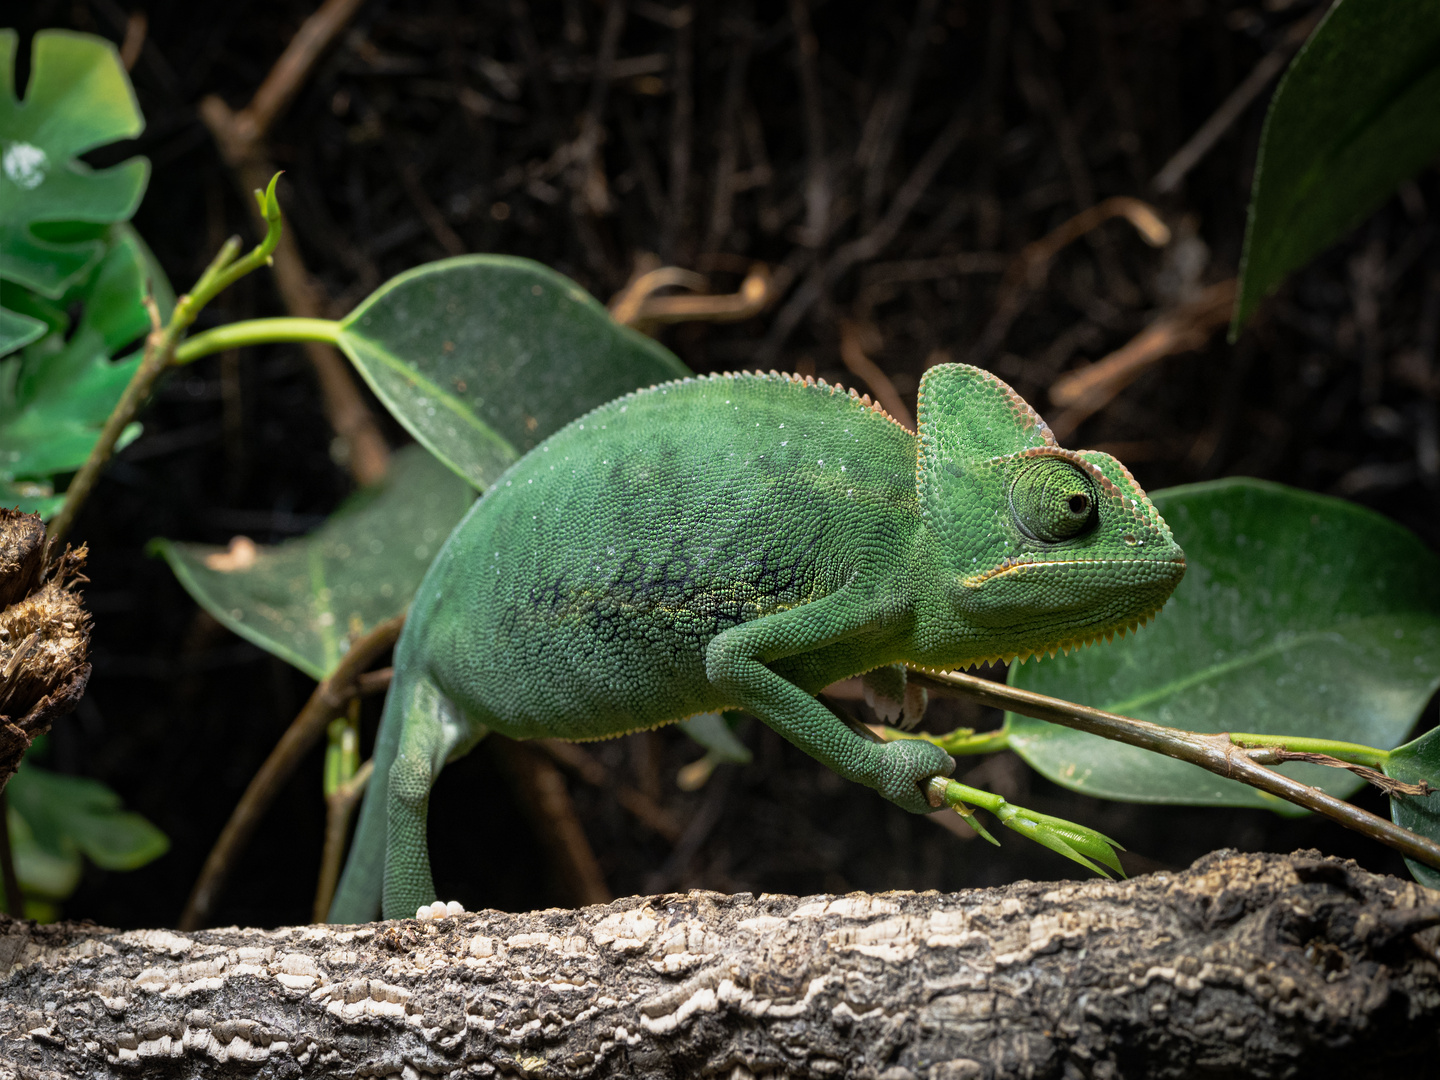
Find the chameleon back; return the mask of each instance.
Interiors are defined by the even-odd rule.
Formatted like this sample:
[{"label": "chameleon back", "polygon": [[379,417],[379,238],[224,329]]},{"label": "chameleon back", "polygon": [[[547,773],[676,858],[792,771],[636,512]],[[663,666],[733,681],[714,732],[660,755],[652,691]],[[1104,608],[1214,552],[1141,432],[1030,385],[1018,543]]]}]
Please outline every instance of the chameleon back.
[{"label": "chameleon back", "polygon": [[[474,721],[514,737],[596,738],[669,722],[726,704],[706,677],[704,656],[707,643],[729,627],[824,597],[865,569],[902,564],[918,530],[915,437],[878,409],[844,390],[780,375],[739,374],[691,379],[641,391],[601,407],[549,438],[504,475],[457,528],[418,594],[405,642],[427,664],[431,678]],[[814,678],[854,674],[837,669]]]}]

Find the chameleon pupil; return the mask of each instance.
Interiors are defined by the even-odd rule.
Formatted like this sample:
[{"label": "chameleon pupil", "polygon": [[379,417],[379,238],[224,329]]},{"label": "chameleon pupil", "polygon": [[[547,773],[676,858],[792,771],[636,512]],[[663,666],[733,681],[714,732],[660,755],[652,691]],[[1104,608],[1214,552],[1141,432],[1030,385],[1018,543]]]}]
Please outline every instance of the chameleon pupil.
[{"label": "chameleon pupil", "polygon": [[1095,505],[1089,477],[1073,463],[1057,457],[1044,457],[1030,462],[1017,474],[1011,487],[1010,500],[1016,523],[1025,535],[1040,542],[1055,543],[1076,538],[1090,528],[1096,521]]}]

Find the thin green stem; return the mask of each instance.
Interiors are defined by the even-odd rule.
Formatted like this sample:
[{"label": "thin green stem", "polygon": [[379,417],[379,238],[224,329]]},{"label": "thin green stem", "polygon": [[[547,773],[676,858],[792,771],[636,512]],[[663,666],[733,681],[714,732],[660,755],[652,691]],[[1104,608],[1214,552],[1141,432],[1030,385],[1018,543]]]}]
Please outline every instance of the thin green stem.
[{"label": "thin green stem", "polygon": [[63,505],[46,527],[52,542],[66,537],[78,513],[113,454],[118,439],[148,399],[158,377],[173,363],[178,343],[205,305],[217,294],[240,277],[269,262],[270,254],[279,242],[282,226],[280,210],[275,193],[278,172],[265,192],[255,191],[269,227],[265,238],[244,258],[235,259],[242,246],[238,236],[227,241],[196,283],[194,290],[178,299],[168,324],[162,327],[152,300],[148,301],[154,326],[147,338],[140,363],[104,425],[84,464],[69,484]]},{"label": "thin green stem", "polygon": [[320,341],[335,344],[340,338],[340,324],[330,320],[294,317],[279,317],[243,321],[218,327],[186,339],[176,348],[172,362],[174,366],[180,366],[214,353],[251,345],[283,342]]},{"label": "thin green stem", "polygon": [[926,741],[938,746],[953,756],[977,755],[1001,752],[1009,748],[1009,732],[1003,729],[978,733],[969,728],[959,728],[947,733],[936,735],[919,732],[912,732],[890,727],[882,727],[881,732],[884,741],[909,740]]},{"label": "thin green stem", "polygon": [[1298,753],[1313,753],[1322,754],[1355,764],[1378,768],[1383,767],[1390,755],[1389,751],[1354,743],[1314,738],[1264,734],[1231,732],[1228,737],[1234,745],[1246,748],[1272,747]]}]

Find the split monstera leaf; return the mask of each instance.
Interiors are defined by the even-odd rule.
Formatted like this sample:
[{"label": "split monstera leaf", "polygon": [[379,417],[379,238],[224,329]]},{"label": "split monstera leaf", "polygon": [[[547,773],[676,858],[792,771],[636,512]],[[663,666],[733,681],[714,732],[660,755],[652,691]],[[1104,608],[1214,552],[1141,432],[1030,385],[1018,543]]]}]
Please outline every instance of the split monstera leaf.
[{"label": "split monstera leaf", "polygon": [[[85,460],[138,362],[135,347],[151,327],[146,294],[152,296],[161,319],[167,318],[174,302],[165,274],[128,223],[145,191],[150,164],[139,156],[105,170],[93,170],[77,157],[99,146],[139,135],[144,124],[128,79],[112,44],[87,35],[50,30],[34,36],[30,80],[23,100],[17,98],[14,86],[17,34],[0,29],[0,504],[50,516],[64,499],[55,489],[57,477],[74,472]],[[120,446],[139,435],[138,424],[123,433]]]}]

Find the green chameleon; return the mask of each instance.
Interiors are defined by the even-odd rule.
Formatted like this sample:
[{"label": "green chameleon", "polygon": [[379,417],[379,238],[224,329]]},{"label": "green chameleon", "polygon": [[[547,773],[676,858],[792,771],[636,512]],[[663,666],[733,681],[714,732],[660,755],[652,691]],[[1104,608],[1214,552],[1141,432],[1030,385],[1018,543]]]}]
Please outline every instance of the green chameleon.
[{"label": "green chameleon", "polygon": [[930,812],[923,785],[955,768],[951,756],[923,740],[874,741],[815,697],[835,681],[867,672],[885,700],[905,702],[909,722],[923,705],[904,692],[900,665],[940,670],[1086,644],[1145,621],[1161,607],[1184,573],[1184,557],[1167,526],[1125,467],[1107,453],[1061,449],[1037,413],[997,377],[968,365],[931,367],[920,385],[918,435],[851,390],[777,373],[689,378],[629,394],[590,412],[540,444],[505,473],[457,526],[420,586],[400,641],[357,835],[330,917],[336,923],[408,916],[435,899],[426,840],[427,798],[440,769],[492,730],[516,738],[600,739],[731,708],[745,710],[827,766],[914,813]]}]

